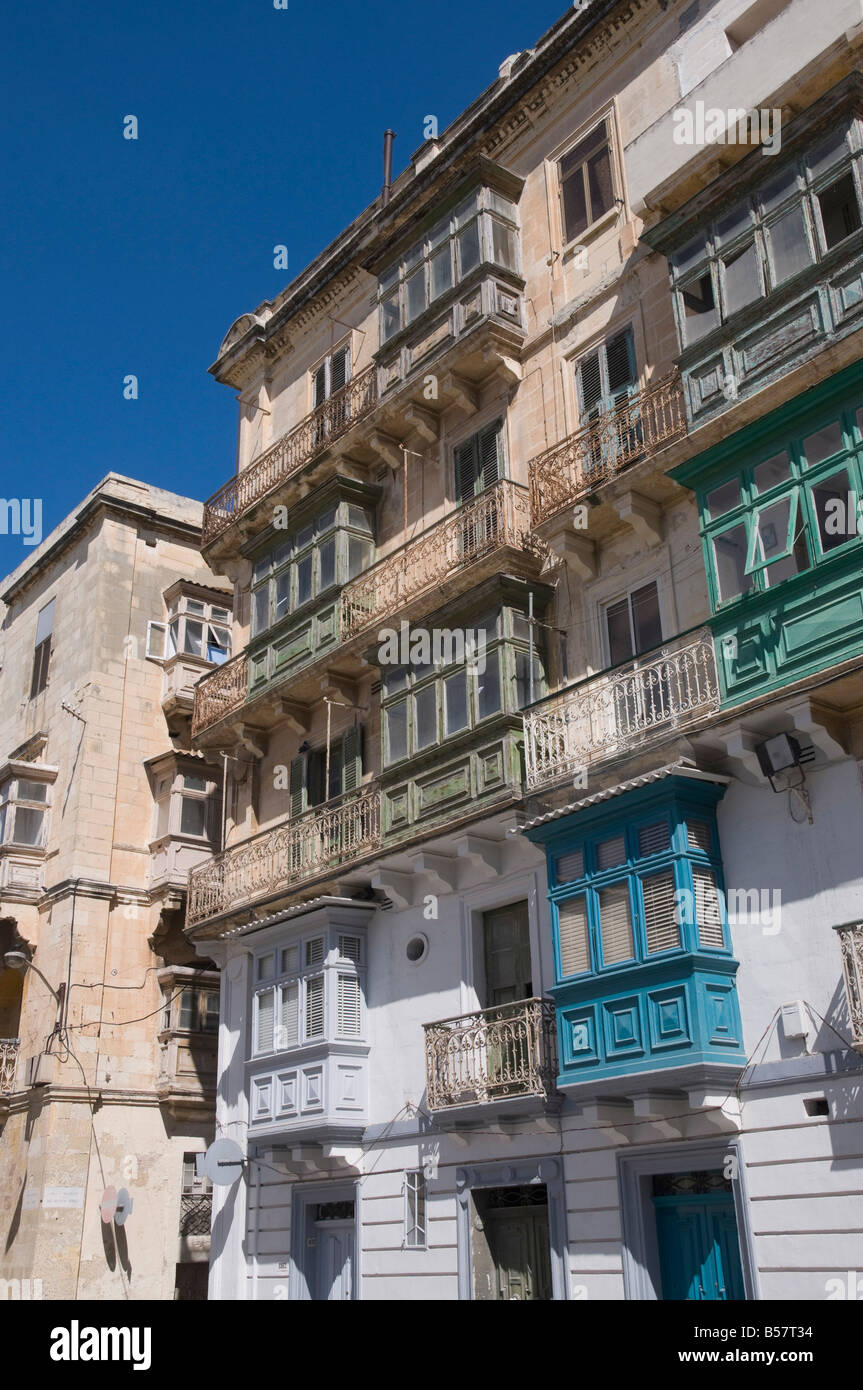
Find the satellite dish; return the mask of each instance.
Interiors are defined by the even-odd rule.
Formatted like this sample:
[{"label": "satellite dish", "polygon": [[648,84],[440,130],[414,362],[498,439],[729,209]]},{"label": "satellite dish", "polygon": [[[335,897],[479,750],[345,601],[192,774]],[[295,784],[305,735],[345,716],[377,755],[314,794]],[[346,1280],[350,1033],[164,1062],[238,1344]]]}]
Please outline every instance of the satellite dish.
[{"label": "satellite dish", "polygon": [[117,1205],[117,1192],[116,1188],[112,1186],[108,1186],[105,1190],[101,1199],[100,1208],[101,1220],[106,1225],[110,1224],[114,1217]]},{"label": "satellite dish", "polygon": [[207,1174],[215,1185],[230,1186],[238,1180],[242,1174],[245,1161],[239,1144],[231,1138],[222,1138],[213,1142],[206,1152],[204,1166]]},{"label": "satellite dish", "polygon": [[127,1189],[121,1188],[117,1194],[117,1199],[114,1217],[115,1224],[119,1226],[124,1225],[132,1211],[133,1205],[133,1200]]}]

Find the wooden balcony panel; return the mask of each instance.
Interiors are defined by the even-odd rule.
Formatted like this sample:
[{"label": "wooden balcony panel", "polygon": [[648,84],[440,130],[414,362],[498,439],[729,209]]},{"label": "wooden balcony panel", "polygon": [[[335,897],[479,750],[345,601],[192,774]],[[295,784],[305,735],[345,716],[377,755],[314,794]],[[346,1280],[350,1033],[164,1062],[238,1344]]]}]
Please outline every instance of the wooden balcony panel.
[{"label": "wooden balcony panel", "polygon": [[608,757],[625,755],[645,747],[651,740],[684,731],[705,720],[719,709],[720,697],[713,638],[705,628],[562,691],[525,712],[524,717],[527,789],[546,787]]},{"label": "wooden balcony panel", "polygon": [[551,1000],[532,998],[425,1025],[427,1103],[432,1112],[524,1097],[550,1097],[554,1091],[557,1070],[555,1006]]},{"label": "wooden balcony panel", "polygon": [[529,468],[532,525],[537,526],[580,501],[617,475],[630,464],[651,456],[687,433],[687,424],[684,398],[677,372],[632,396],[530,461]]}]

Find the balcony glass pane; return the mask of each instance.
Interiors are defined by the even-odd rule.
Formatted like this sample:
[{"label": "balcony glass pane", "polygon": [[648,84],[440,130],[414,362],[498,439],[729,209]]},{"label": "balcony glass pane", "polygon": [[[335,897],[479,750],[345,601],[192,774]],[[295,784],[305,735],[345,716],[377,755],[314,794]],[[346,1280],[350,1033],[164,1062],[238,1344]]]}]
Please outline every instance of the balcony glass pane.
[{"label": "balcony glass pane", "polygon": [[812,486],[811,492],[816,518],[821,549],[825,553],[844,543],[850,538],[857,535],[857,521],[856,496],[852,497],[849,473],[843,469],[818,482]]},{"label": "balcony glass pane", "polygon": [[42,845],[45,812],[41,810],[17,806],[14,821],[14,841],[18,844],[37,847]]},{"label": "balcony glass pane", "polygon": [[818,198],[826,247],[830,249],[859,229],[861,225],[860,213],[853,175],[849,171],[845,176],[818,194]]},{"label": "balcony glass pane", "polygon": [[405,288],[406,323],[410,324],[426,308],[425,289],[425,269],[423,265],[417,271],[406,279]]},{"label": "balcony glass pane", "polygon": [[806,163],[812,176],[816,177],[841,160],[848,151],[848,134],[847,129],[840,129],[833,132],[807,156]]},{"label": "balcony glass pane", "polygon": [[516,238],[513,228],[491,217],[492,237],[492,258],[495,264],[512,270],[516,269]]},{"label": "balcony glass pane", "polygon": [[252,632],[253,636],[269,627],[269,585],[265,582],[260,588],[253,591],[252,620]]},{"label": "balcony glass pane", "polygon": [[765,588],[774,587],[786,579],[809,568],[809,555],[804,531],[798,531],[790,554],[768,566],[762,571]]},{"label": "balcony glass pane", "polygon": [[498,651],[487,654],[485,672],[478,676],[478,716],[480,720],[501,710],[501,696],[499,662]]},{"label": "balcony glass pane", "polygon": [[47,801],[47,783],[22,778],[18,780],[17,791],[17,796],[19,800],[43,802]]},{"label": "balcony glass pane", "polygon": [[744,232],[752,223],[752,211],[748,202],[742,204],[724,217],[717,221],[715,231],[717,244],[727,243]]},{"label": "balcony glass pane", "polygon": [[166,797],[157,802],[157,808],[155,834],[156,839],[168,834],[170,819],[170,799]]},{"label": "balcony glass pane", "polygon": [[753,476],[756,488],[759,493],[764,493],[790,479],[791,475],[790,461],[787,452],[784,451],[757,465],[753,471]]},{"label": "balcony glass pane", "polygon": [[195,799],[183,798],[182,803],[180,830],[182,834],[197,836],[204,836],[206,827],[206,801],[202,799]]},{"label": "balcony glass pane", "polygon": [[739,249],[727,256],[723,262],[724,310],[726,316],[730,315],[762,296],[758,256],[755,243],[751,242],[748,246]]},{"label": "balcony glass pane", "polygon": [[370,565],[371,555],[371,544],[361,538],[350,536],[348,540],[348,577],[353,578]]},{"label": "balcony glass pane", "polygon": [[433,301],[451,287],[453,283],[452,262],[452,250],[451,243],[448,243],[430,257],[430,297]]},{"label": "balcony glass pane", "polygon": [[689,242],[674,255],[673,261],[678,274],[683,274],[707,255],[706,235],[702,233]]},{"label": "balcony glass pane", "polygon": [[453,734],[468,727],[467,679],[466,672],[462,671],[444,680],[445,702],[445,722],[447,735]]},{"label": "balcony glass pane", "polygon": [[284,571],[276,577],[275,586],[274,621],[278,621],[289,611],[290,593],[290,571]]},{"label": "balcony glass pane", "polygon": [[461,279],[469,274],[480,262],[479,221],[474,221],[458,234],[459,275]]},{"label": "balcony glass pane", "polygon": [[723,602],[736,596],[748,592],[753,586],[753,576],[745,574],[747,540],[745,524],[741,523],[715,537],[713,541],[714,559],[718,588],[719,601]]},{"label": "balcony glass pane", "polygon": [[415,746],[417,750],[427,747],[436,742],[437,738],[437,692],[436,685],[432,684],[417,692],[414,699]]},{"label": "balcony glass pane", "polygon": [[312,594],[312,555],[305,555],[295,567],[296,575],[296,606],[298,607],[309,600]]},{"label": "balcony glass pane", "polygon": [[701,276],[688,283],[681,291],[684,310],[686,343],[691,344],[699,340],[718,325],[719,318],[714,296],[711,276],[708,271]]},{"label": "balcony glass pane", "polygon": [[791,165],[761,190],[759,200],[764,213],[768,213],[797,191],[799,184],[797,169],[795,165]]},{"label": "balcony glass pane", "polygon": [[203,625],[199,622],[194,622],[187,619],[185,623],[185,631],[183,649],[185,653],[199,656],[203,655]]},{"label": "balcony glass pane", "polygon": [[806,437],[803,441],[803,449],[806,465],[813,466],[839,452],[842,447],[842,431],[838,421]]},{"label": "balcony glass pane", "polygon": [[386,761],[390,763],[405,757],[407,753],[407,707],[404,701],[387,710],[385,715],[386,725]]},{"label": "balcony glass pane", "polygon": [[320,574],[320,589],[324,590],[335,582],[335,538],[330,538],[321,545],[319,554]]},{"label": "balcony glass pane", "polygon": [[188,1031],[198,1031],[198,994],[196,990],[186,987],[180,996],[179,1021],[179,1028]]},{"label": "balcony glass pane", "polygon": [[399,301],[399,292],[397,288],[382,301],[381,337],[384,343],[390,339],[400,328]]},{"label": "balcony glass pane", "polygon": [[706,498],[706,505],[709,517],[714,520],[739,505],[741,500],[739,480],[734,479],[709,492]]},{"label": "balcony glass pane", "polygon": [[780,284],[809,265],[812,259],[808,242],[803,208],[797,204],[769,227],[768,233],[775,284]]}]

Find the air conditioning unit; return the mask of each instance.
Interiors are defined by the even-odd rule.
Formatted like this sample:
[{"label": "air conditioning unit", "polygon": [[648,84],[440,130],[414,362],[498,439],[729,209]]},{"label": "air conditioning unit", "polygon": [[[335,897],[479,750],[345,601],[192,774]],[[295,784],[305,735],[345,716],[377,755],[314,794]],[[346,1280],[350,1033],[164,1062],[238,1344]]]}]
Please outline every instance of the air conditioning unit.
[{"label": "air conditioning unit", "polygon": [[46,1053],[39,1053],[27,1059],[25,1073],[27,1086],[38,1086],[51,1084],[55,1081],[56,1071],[56,1058],[54,1054]]}]

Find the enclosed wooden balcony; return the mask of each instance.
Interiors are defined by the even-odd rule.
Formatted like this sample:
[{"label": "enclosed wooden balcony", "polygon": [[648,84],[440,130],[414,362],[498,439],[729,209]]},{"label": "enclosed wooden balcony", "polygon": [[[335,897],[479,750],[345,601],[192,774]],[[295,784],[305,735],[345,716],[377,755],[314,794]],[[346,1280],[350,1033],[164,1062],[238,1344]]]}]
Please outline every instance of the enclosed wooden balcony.
[{"label": "enclosed wooden balcony", "polygon": [[851,1044],[855,1051],[863,1054],[863,923],[855,922],[836,927],[839,938],[850,1030]]},{"label": "enclosed wooden balcony", "polygon": [[15,1086],[15,1079],[20,1040],[16,1039],[0,1039],[0,1096],[7,1096],[13,1093]]},{"label": "enclosed wooden balcony", "polygon": [[424,1025],[428,1108],[433,1112],[514,1100],[520,1097],[549,1098],[554,1091],[557,1069],[555,1008],[553,1002],[540,998],[531,998]]},{"label": "enclosed wooden balcony", "polygon": [[547,787],[607,758],[629,754],[657,739],[693,728],[719,708],[720,696],[713,640],[709,630],[699,629],[616,667],[603,671],[555,694],[525,711],[524,718],[527,789]]},{"label": "enclosed wooden balcony", "polygon": [[536,526],[581,501],[628,466],[651,456],[686,434],[687,428],[684,399],[678,375],[674,373],[659,382],[635,394],[574,432],[552,448],[533,458],[529,465],[530,493],[532,524]]},{"label": "enclosed wooden balcony", "polygon": [[345,794],[228,849],[190,872],[187,903],[187,922],[189,926],[275,896],[301,883],[353,863],[381,846],[380,787],[372,785]]},{"label": "enclosed wooden balcony", "polygon": [[252,508],[282,483],[299,472],[317,456],[330,449],[373,411],[378,399],[377,369],[373,364],[354,377],[260,455],[244,470],[231,479],[205,503],[202,530],[202,547],[207,548],[229,527],[250,512]]}]

